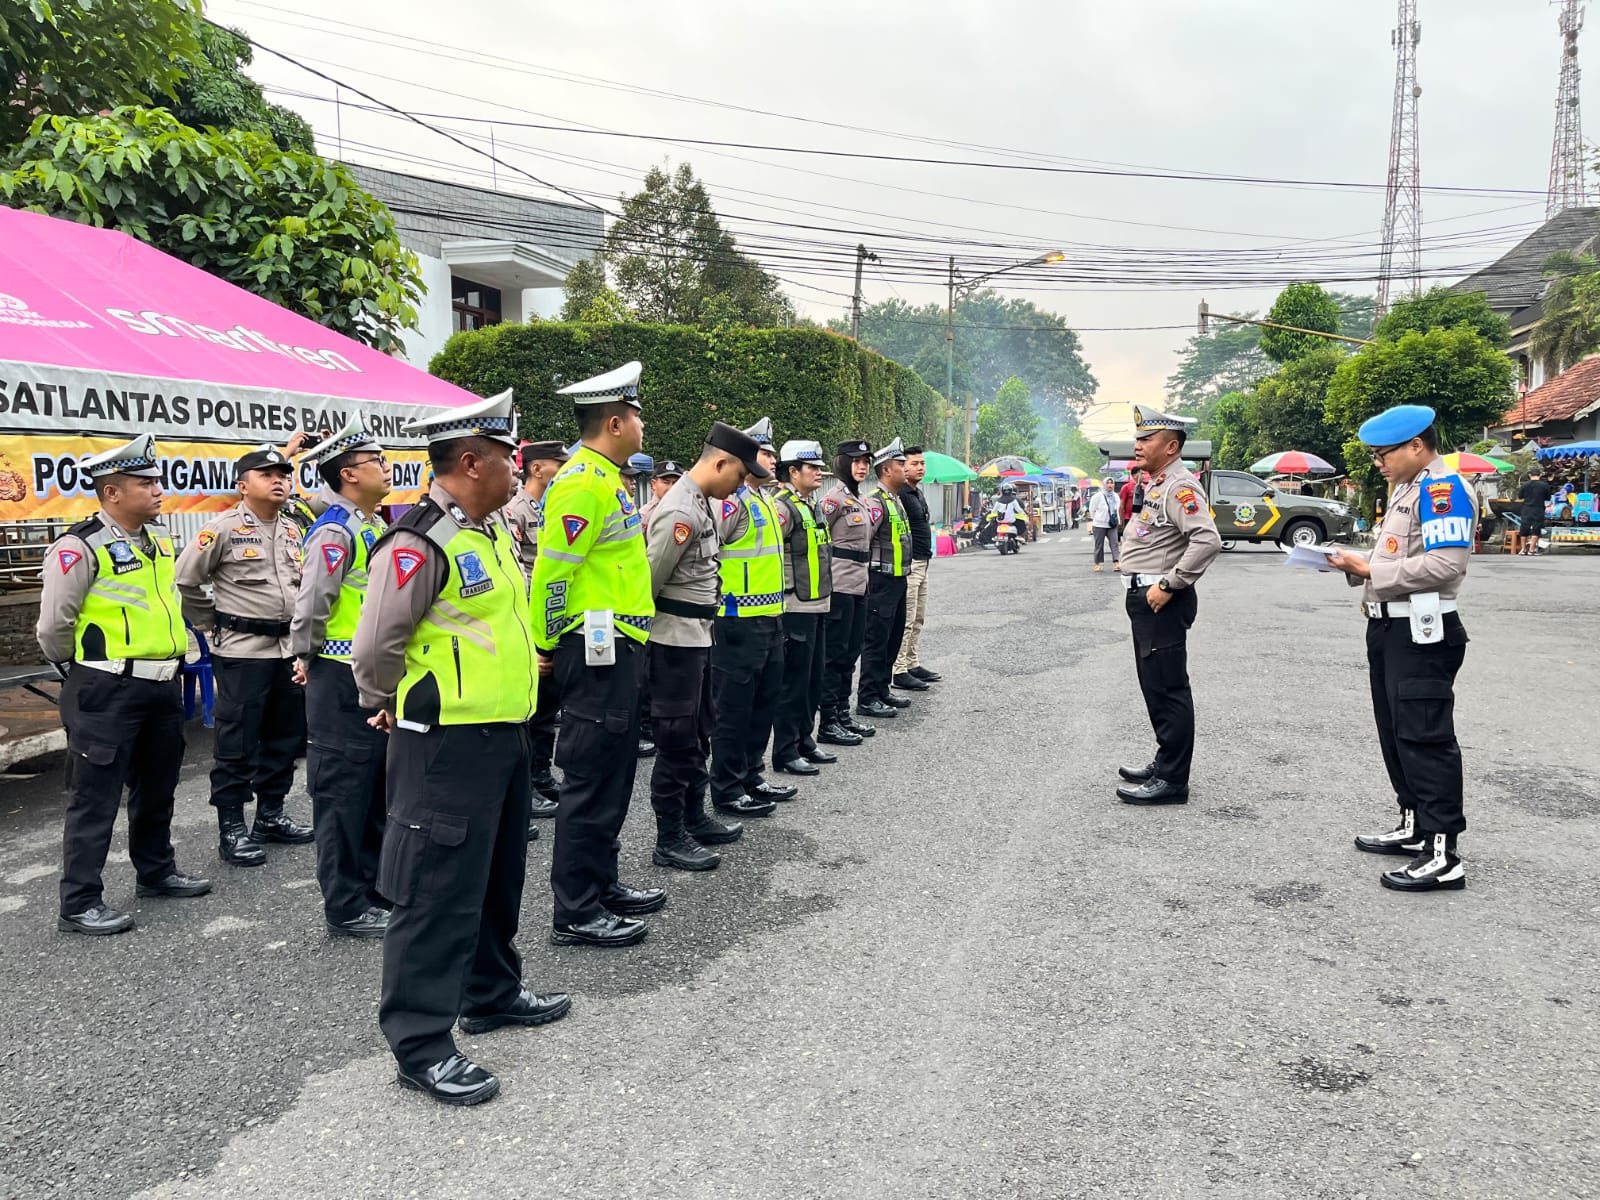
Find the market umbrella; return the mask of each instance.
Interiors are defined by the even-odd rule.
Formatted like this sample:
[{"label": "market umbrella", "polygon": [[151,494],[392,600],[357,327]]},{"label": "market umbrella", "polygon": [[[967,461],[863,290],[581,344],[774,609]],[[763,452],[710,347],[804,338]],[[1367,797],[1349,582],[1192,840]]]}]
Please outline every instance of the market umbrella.
[{"label": "market umbrella", "polygon": [[1082,480],[1088,478],[1087,472],[1074,466],[1048,467],[1044,469],[1046,474],[1069,477],[1076,480]]},{"label": "market umbrella", "polygon": [[1476,455],[1468,452],[1458,452],[1443,456],[1443,460],[1447,467],[1460,474],[1492,474],[1509,472],[1515,469],[1513,464],[1492,457]]},{"label": "market umbrella", "polygon": [[936,451],[926,451],[924,455],[927,469],[924,481],[936,484],[953,484],[972,481],[978,477],[977,473],[960,460]]},{"label": "market umbrella", "polygon": [[1038,465],[1018,456],[1010,455],[995,458],[977,470],[980,477],[994,477],[1001,476],[1018,477],[1023,475],[1040,473],[1041,469]]},{"label": "market umbrella", "polygon": [[1254,473],[1271,473],[1295,475],[1306,475],[1316,473],[1334,473],[1336,469],[1324,459],[1307,452],[1292,450],[1270,455],[1257,461],[1248,469]]},{"label": "market umbrella", "polygon": [[1536,451],[1536,458],[1544,461],[1567,458],[1587,457],[1600,455],[1600,441],[1582,441],[1556,446],[1541,448]]}]

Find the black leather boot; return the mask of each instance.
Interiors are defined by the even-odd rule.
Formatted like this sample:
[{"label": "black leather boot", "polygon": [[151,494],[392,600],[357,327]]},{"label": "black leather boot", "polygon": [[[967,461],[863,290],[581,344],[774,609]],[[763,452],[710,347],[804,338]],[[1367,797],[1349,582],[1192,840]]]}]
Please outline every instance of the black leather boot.
[{"label": "black leather boot", "polygon": [[1456,851],[1456,835],[1434,834],[1422,837],[1423,849],[1406,867],[1385,873],[1380,877],[1380,883],[1388,889],[1412,892],[1465,889],[1466,884],[1464,866]]},{"label": "black leather boot", "polygon": [[1357,835],[1353,841],[1357,849],[1370,853],[1412,856],[1422,853],[1424,849],[1424,838],[1415,830],[1415,810],[1402,808],[1400,822],[1393,830],[1373,835]]},{"label": "black leather boot", "polygon": [[275,803],[259,801],[251,839],[258,843],[276,842],[284,844],[310,844],[314,839],[313,826],[298,824],[284,812],[282,800]]},{"label": "black leather boot", "polygon": [[252,837],[241,812],[232,812],[219,815],[219,857],[226,863],[237,866],[248,867],[263,865],[266,860],[265,850]]}]

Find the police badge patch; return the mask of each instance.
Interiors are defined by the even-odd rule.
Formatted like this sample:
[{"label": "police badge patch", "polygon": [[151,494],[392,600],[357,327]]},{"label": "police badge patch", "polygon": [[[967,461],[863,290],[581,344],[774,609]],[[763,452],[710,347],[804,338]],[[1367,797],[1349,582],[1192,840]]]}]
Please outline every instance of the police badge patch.
[{"label": "police badge patch", "polygon": [[137,570],[140,565],[132,547],[128,543],[118,540],[113,540],[107,544],[107,550],[113,565],[113,573],[117,575]]},{"label": "police badge patch", "polygon": [[840,506],[837,499],[831,497],[824,500],[822,507],[824,513],[830,515],[838,510]]},{"label": "police badge patch", "polygon": [[1453,474],[1437,479],[1424,481],[1420,492],[1427,498],[1419,505],[1424,549],[1469,548],[1473,544],[1475,511],[1470,492],[1459,476]]},{"label": "police badge patch", "polygon": [[688,541],[692,533],[691,526],[683,522],[675,522],[673,530],[673,542],[678,545],[683,545]]},{"label": "police badge patch", "polygon": [[327,573],[331,575],[336,572],[343,563],[347,553],[344,547],[330,543],[323,546],[322,551]]},{"label": "police badge patch", "polygon": [[65,574],[84,557],[82,553],[69,549],[63,549],[58,552],[58,560],[61,572]]},{"label": "police badge patch", "polygon": [[491,590],[494,586],[494,581],[486,569],[477,551],[469,551],[455,556],[455,562],[461,578],[460,596],[466,598],[478,595]]}]

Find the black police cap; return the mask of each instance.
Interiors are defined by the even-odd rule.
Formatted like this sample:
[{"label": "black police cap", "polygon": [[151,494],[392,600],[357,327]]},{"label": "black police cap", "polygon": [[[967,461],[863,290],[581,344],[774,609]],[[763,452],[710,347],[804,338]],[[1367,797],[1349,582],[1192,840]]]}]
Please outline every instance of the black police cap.
[{"label": "black police cap", "polygon": [[667,460],[660,464],[655,471],[655,478],[681,477],[685,473],[682,467],[676,462],[672,460]]},{"label": "black police cap", "polygon": [[293,465],[288,458],[275,448],[269,445],[264,445],[244,454],[234,462],[234,479],[240,479],[249,470],[278,469],[289,475],[293,472]]},{"label": "black police cap", "polygon": [[867,441],[859,439],[853,439],[840,442],[836,451],[837,455],[851,458],[864,457],[871,457],[872,451]]},{"label": "black police cap", "polygon": [[768,480],[773,476],[759,461],[758,452],[761,447],[757,441],[747,434],[721,421],[714,423],[705,440],[706,445],[732,454],[742,462],[748,474],[759,480]]}]

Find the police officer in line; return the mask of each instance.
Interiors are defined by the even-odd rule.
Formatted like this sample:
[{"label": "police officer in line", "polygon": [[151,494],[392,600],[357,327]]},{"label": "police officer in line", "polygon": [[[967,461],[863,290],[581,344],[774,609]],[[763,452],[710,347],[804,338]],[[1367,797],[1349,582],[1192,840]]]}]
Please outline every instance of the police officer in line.
[{"label": "police officer in line", "polygon": [[898,709],[910,707],[910,701],[891,692],[892,670],[904,633],[906,610],[906,579],[912,563],[911,529],[898,494],[904,483],[906,455],[898,436],[871,459],[876,481],[863,498],[872,532],[869,555],[865,629],[857,709],[862,715],[884,718],[896,718]]},{"label": "police officer in line", "polygon": [[1457,837],[1465,828],[1462,759],[1453,724],[1454,686],[1468,639],[1457,610],[1457,598],[1469,564],[1478,515],[1471,489],[1440,460],[1433,408],[1403,404],[1369,419],[1357,431],[1392,490],[1369,558],[1342,550],[1328,558],[1352,586],[1362,586],[1371,692],[1383,759],[1400,808],[1399,824],[1390,832],[1356,837],[1356,848],[1371,853],[1414,856],[1410,864],[1379,877],[1385,888],[1415,892],[1465,888],[1465,870],[1457,852]]},{"label": "police officer in line", "polygon": [[176,785],[185,748],[179,676],[188,641],[174,579],[174,544],[159,519],[163,497],[154,437],[146,433],[126,444],[80,461],[78,471],[91,481],[101,511],[74,525],[48,549],[43,568],[43,591],[36,635],[43,655],[64,677],[59,706],[68,741],[59,930],[109,936],[134,928],[134,916],[104,903],[102,874],[125,784],[128,788],[128,842],[140,896],[195,897],[210,891],[210,882],[178,871],[170,835]]},{"label": "police officer in line", "polygon": [[815,498],[821,485],[825,460],[819,443],[811,440],[792,440],[784,444],[777,459],[780,484],[775,506],[784,543],[784,680],[773,731],[773,762],[775,769],[800,776],[819,774],[819,766],[836,762],[838,757],[821,749],[813,738],[821,700],[825,632],[833,587],[828,527]]},{"label": "police officer in line", "polygon": [[711,654],[711,680],[714,727],[712,736],[711,795],[715,809],[736,816],[769,817],[777,802],[793,800],[799,789],[770,783],[758,772],[782,684],[783,546],[775,509],[761,485],[772,480],[776,457],[771,445],[770,419],[764,418],[743,432],[758,444],[757,462],[733,496],[722,501],[718,510],[721,589]]},{"label": "police officer in line", "polygon": [[647,526],[655,508],[677,482],[684,474],[683,468],[675,461],[667,460],[657,465],[650,481],[651,496],[641,511],[644,520]]},{"label": "police officer in line", "polygon": [[867,441],[854,439],[839,443],[834,462],[835,483],[824,493],[821,505],[823,517],[829,527],[832,592],[824,639],[825,663],[818,741],[832,745],[854,746],[877,733],[874,726],[854,719],[849,710],[855,668],[862,651],[866,624],[867,567],[873,531],[867,507],[859,492],[870,471],[872,454]]},{"label": "police officer in line", "polygon": [[[542,517],[542,499],[553,477],[571,457],[560,441],[523,442],[519,454],[520,487],[501,513],[516,544],[519,559],[530,579],[536,564]],[[541,675],[537,709],[530,725],[532,787],[534,791],[530,804],[530,817],[537,820],[554,817],[560,796],[559,786],[551,772],[560,702],[553,674]],[[537,826],[529,824],[529,841],[538,839]]]},{"label": "police officer in line", "polygon": [[507,1025],[542,1025],[566,1015],[571,1001],[565,994],[538,995],[524,987],[515,943],[525,878],[530,777],[528,723],[536,705],[537,676],[527,577],[519,564],[514,541],[497,515],[514,490],[515,419],[510,390],[477,404],[409,422],[405,431],[426,435],[434,480],[423,500],[394,523],[373,548],[367,593],[354,636],[354,672],[360,704],[377,712],[372,725],[389,734],[386,768],[388,812],[377,889],[394,904],[385,940],[379,1023],[398,1063],[397,1082],[453,1106],[479,1103],[496,1095],[500,1081],[457,1050],[450,1027],[475,1035]]},{"label": "police officer in line", "polygon": [[1194,710],[1188,674],[1186,640],[1197,611],[1195,584],[1222,548],[1203,485],[1182,463],[1181,453],[1191,419],[1171,416],[1148,407],[1134,404],[1135,431],[1134,469],[1146,472],[1150,480],[1140,507],[1129,521],[1120,550],[1120,562],[1135,650],[1138,679],[1158,745],[1157,757],[1147,766],[1118,768],[1127,784],[1116,789],[1122,802],[1138,805],[1181,804],[1187,801],[1194,737]]},{"label": "police officer in line", "polygon": [[[283,809],[306,733],[304,695],[294,680],[294,659],[289,638],[302,570],[300,529],[281,510],[291,490],[292,465],[279,450],[265,444],[237,459],[234,471],[241,500],[206,524],[178,557],[176,576],[186,619],[210,638],[216,688],[214,765],[211,774],[211,799],[219,822],[219,856],[229,864],[248,867],[265,863],[264,842],[311,843],[314,830],[291,819]],[[245,825],[244,808],[254,794],[257,806],[253,829]]]},{"label": "police officer in line", "polygon": [[[640,507],[642,524],[649,520],[642,510],[648,502],[647,495],[653,498],[650,487],[655,466],[652,456],[641,452],[631,455],[622,473],[632,487],[635,504]],[[640,735],[637,747],[638,757],[645,758],[653,757],[657,750],[651,718],[648,672],[647,665],[641,671],[640,716]]]},{"label": "police officer in line", "polygon": [[721,822],[704,810],[709,780],[707,766],[713,722],[710,667],[713,623],[722,589],[718,561],[719,543],[711,506],[732,495],[759,464],[757,442],[720,421],[709,431],[700,460],[655,504],[647,523],[647,544],[656,617],[647,651],[649,686],[658,750],[650,781],[651,800],[658,824],[654,863],[691,872],[715,869],[721,856],[706,847],[734,842],[742,835],[742,824]]},{"label": "police officer in line", "polygon": [[380,939],[388,926],[389,904],[375,888],[385,823],[385,734],[368,724],[376,711],[360,706],[351,664],[352,643],[368,585],[371,550],[388,525],[375,511],[390,491],[391,473],[386,454],[355,415],[345,426],[306,454],[324,483],[315,503],[321,513],[304,538],[304,567],[290,634],[296,681],[304,685],[308,734],[306,787],[311,797],[317,852],[317,876],[323,897],[326,923],[331,934]]},{"label": "police officer in line", "polygon": [[640,680],[655,610],[641,518],[621,469],[642,444],[643,427],[638,396],[641,364],[633,363],[560,390],[574,402],[581,444],[544,494],[544,522],[532,592],[535,638],[541,659],[551,661],[563,705],[556,760],[564,774],[551,872],[554,907],[551,941],[557,945],[626,946],[642,940],[648,929],[637,917],[663,908],[668,897],[663,889],[634,889],[618,882],[617,855],[637,768]]},{"label": "police officer in line", "polygon": [[906,447],[905,480],[898,494],[909,521],[912,547],[912,561],[907,577],[906,621],[900,651],[894,664],[892,686],[904,690],[929,690],[929,685],[940,680],[940,675],[920,665],[917,650],[926,615],[929,571],[934,554],[934,542],[929,506],[920,485],[926,474],[926,462],[922,446]]}]

